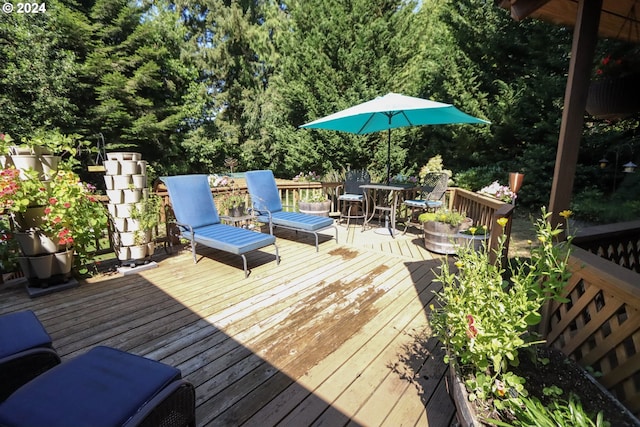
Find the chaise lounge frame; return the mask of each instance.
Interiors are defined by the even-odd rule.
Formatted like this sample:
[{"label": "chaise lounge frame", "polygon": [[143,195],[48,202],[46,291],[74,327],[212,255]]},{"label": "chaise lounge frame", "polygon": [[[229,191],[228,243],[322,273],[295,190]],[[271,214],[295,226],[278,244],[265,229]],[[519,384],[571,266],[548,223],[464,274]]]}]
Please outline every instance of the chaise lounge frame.
[{"label": "chaise lounge frame", "polygon": [[271,245],[275,247],[276,263],[281,263],[275,236],[248,230],[221,223],[209,185],[207,176],[194,174],[166,177],[160,177],[161,181],[166,185],[173,210],[176,218],[175,223],[180,231],[180,236],[190,241],[194,262],[197,263],[196,252],[196,243],[215,249],[239,255],[242,259],[245,278],[249,276],[246,253]]},{"label": "chaise lounge frame", "polygon": [[336,244],[338,241],[338,230],[333,219],[326,217],[318,216],[296,212],[290,212],[284,211],[281,202],[279,191],[273,174],[271,170],[257,170],[245,172],[247,188],[252,200],[252,212],[255,218],[260,222],[268,224],[271,236],[274,234],[274,228],[277,227],[313,234],[315,238],[316,253],[319,251],[319,237],[318,232],[333,228],[335,231],[335,236]]}]

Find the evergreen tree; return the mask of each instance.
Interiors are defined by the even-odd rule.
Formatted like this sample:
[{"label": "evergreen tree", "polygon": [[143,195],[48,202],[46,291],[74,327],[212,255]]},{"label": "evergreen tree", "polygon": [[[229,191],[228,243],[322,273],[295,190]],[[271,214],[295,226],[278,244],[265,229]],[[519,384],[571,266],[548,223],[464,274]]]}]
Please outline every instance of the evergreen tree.
[{"label": "evergreen tree", "polygon": [[86,17],[73,8],[73,4],[68,7],[62,2],[54,0],[46,3],[47,12],[26,14],[3,14],[0,18],[0,108],[0,131],[10,133],[18,142],[21,137],[29,137],[38,128],[60,128],[65,132],[76,132],[83,127],[81,103],[82,95],[78,90],[78,78],[84,57],[90,48],[90,30]]},{"label": "evergreen tree", "polygon": [[179,15],[165,2],[133,3],[126,0],[98,0],[90,11],[98,44],[88,57],[84,71],[86,82],[93,82],[96,103],[91,111],[94,130],[103,134],[109,150],[122,149],[141,152],[144,158],[149,161],[158,173],[176,172],[184,168],[179,165],[183,156],[175,142],[186,115],[184,105],[191,83],[197,75],[190,63],[181,56],[185,35],[185,28],[178,22]]},{"label": "evergreen tree", "polygon": [[[414,5],[401,1],[378,0],[374,1],[356,0],[348,2],[332,0],[321,2],[288,2],[286,12],[290,22],[288,31],[277,34],[276,43],[280,53],[280,61],[259,106],[262,110],[263,128],[262,137],[244,150],[254,166],[266,162],[281,175],[290,177],[303,170],[325,171],[345,167],[367,167],[382,174],[386,163],[386,133],[357,136],[338,132],[298,130],[297,126],[391,91],[400,92],[415,86],[412,73],[401,71],[410,62],[412,41],[414,37]],[[399,155],[394,155],[394,164],[401,164],[404,160],[400,149]],[[401,136],[404,132],[393,132]]]}]

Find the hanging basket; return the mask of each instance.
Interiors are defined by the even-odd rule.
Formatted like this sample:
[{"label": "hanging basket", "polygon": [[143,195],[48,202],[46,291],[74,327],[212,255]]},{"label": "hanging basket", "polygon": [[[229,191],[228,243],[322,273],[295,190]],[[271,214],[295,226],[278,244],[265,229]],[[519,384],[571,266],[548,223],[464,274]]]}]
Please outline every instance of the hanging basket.
[{"label": "hanging basket", "polygon": [[614,78],[608,78],[592,81],[589,89],[586,106],[586,111],[591,115],[597,118],[606,119],[618,119],[627,117],[635,113],[640,112],[640,73]]}]

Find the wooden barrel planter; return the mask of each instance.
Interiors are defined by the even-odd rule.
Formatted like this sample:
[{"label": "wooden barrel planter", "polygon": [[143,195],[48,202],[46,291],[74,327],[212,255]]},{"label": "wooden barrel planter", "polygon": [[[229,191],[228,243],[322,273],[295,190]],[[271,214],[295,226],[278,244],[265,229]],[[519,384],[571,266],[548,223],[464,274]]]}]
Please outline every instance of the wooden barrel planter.
[{"label": "wooden barrel planter", "polygon": [[446,223],[435,221],[427,221],[423,223],[425,248],[430,251],[441,254],[455,254],[458,243],[458,233],[467,229],[472,225],[472,220],[469,218],[457,227]]},{"label": "wooden barrel planter", "polygon": [[640,73],[621,77],[609,78],[592,81],[589,88],[586,106],[586,111],[591,115],[597,118],[606,119],[613,119],[624,118],[640,111]]},{"label": "wooden barrel planter", "polygon": [[299,212],[307,214],[328,217],[331,206],[331,201],[328,200],[323,202],[303,202],[301,200],[298,204]]}]

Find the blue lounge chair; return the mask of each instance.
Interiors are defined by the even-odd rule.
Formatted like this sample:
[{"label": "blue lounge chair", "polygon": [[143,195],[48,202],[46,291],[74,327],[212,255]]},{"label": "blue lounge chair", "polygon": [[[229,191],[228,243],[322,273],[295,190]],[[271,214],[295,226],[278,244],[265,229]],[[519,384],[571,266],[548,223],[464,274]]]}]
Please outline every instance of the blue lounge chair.
[{"label": "blue lounge chair", "polygon": [[0,404],[0,425],[7,427],[30,426],[65,427],[72,426],[171,426],[176,427],[195,426],[195,393],[193,385],[182,379],[180,370],[156,361],[108,347],[95,347],[86,353],[61,364],[45,372],[18,389]]},{"label": "blue lounge chair", "polygon": [[60,358],[53,348],[50,337],[34,313],[29,310],[0,315],[0,403],[20,387],[39,375],[60,363]]},{"label": "blue lounge chair", "polygon": [[270,232],[273,236],[274,227],[279,227],[314,234],[315,238],[316,251],[319,251],[318,240],[318,232],[334,227],[336,243],[338,240],[338,231],[333,219],[326,217],[318,216],[296,212],[287,212],[283,210],[279,191],[274,177],[272,171],[268,170],[259,170],[257,171],[250,171],[245,173],[246,182],[253,206],[253,212],[258,221],[269,225]]},{"label": "blue lounge chair", "polygon": [[248,276],[247,262],[245,254],[272,244],[275,246],[276,260],[279,265],[280,259],[274,236],[248,230],[221,223],[206,175],[183,175],[181,176],[161,177],[168,190],[177,225],[183,238],[190,240],[194,260],[196,264],[196,243],[212,248],[242,256],[245,276]]}]

